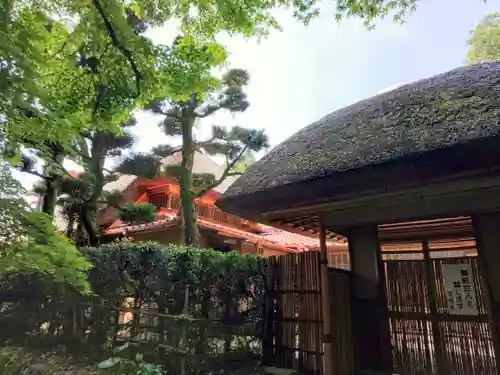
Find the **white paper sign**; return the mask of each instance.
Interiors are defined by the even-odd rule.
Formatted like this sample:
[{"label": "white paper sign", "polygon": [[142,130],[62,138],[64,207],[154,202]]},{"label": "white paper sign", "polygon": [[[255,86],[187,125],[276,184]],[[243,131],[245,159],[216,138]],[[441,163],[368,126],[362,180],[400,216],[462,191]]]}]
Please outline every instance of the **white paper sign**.
[{"label": "white paper sign", "polygon": [[442,267],[445,293],[447,301],[449,314],[454,315],[478,315],[477,299],[473,276],[470,264],[443,264]]}]

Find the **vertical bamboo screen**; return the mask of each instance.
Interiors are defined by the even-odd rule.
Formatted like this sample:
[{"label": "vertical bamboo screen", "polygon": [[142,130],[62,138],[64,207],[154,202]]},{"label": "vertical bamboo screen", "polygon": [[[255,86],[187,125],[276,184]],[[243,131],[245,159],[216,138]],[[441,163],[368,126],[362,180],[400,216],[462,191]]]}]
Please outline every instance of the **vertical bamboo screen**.
[{"label": "vertical bamboo screen", "polygon": [[[320,274],[319,251],[310,253],[292,254],[269,258],[268,289],[268,304],[273,304],[274,308],[268,308],[268,312],[274,310],[273,323],[273,332],[265,332],[272,335],[274,339],[265,341],[265,365],[292,369],[320,374],[322,370],[322,335]],[[272,342],[272,347],[267,346]]]},{"label": "vertical bamboo screen", "polygon": [[[265,365],[283,368],[294,369],[300,372],[315,374],[322,374],[323,368],[321,289],[320,274],[320,252],[311,252],[272,257],[268,258],[269,262],[267,278],[266,303],[266,316],[264,340],[263,344]],[[333,293],[331,305],[334,320],[334,324],[336,367],[339,375],[348,375],[352,373],[347,370],[353,365],[350,329],[350,291],[349,276],[346,271],[329,271],[330,289]]]},{"label": "vertical bamboo screen", "polygon": [[[448,253],[446,258],[442,258],[443,252],[432,251],[431,246],[430,256],[424,257],[423,252],[415,251],[412,255],[413,260],[397,260],[392,256],[385,260],[386,279],[395,372],[407,375],[463,375],[489,375],[498,374],[496,364],[489,318],[486,311],[484,297],[476,258],[459,256],[451,257]],[[443,282],[442,265],[446,263],[465,263],[469,263],[473,272],[479,312],[478,316],[452,315],[448,314]],[[433,283],[431,289],[427,283]],[[456,255],[462,255],[459,251]]]},{"label": "vertical bamboo screen", "polygon": [[328,266],[334,268],[349,270],[350,270],[350,259],[348,251],[333,251],[329,250],[327,255],[328,259]]}]

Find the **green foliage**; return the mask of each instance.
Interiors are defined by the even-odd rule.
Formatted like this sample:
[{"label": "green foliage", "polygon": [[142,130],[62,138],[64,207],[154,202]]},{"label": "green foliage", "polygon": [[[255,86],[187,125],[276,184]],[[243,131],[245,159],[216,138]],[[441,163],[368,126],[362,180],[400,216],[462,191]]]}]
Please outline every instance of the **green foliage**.
[{"label": "green foliage", "polygon": [[[10,140],[37,144],[40,140],[61,142],[68,149],[75,136],[88,129],[95,128],[116,133],[118,125],[129,117],[132,110],[155,97],[170,97],[177,101],[185,100],[192,92],[204,93],[218,84],[207,73],[207,65],[211,67],[222,64],[226,56],[225,47],[213,42],[217,33],[241,34],[248,37],[267,35],[270,30],[281,28],[270,12],[277,7],[292,7],[296,18],[306,23],[319,13],[315,1],[275,1],[253,0],[244,4],[236,0],[210,4],[194,0],[175,6],[168,2],[155,0],[65,1],[11,0],[0,3],[1,15],[0,36],[3,41],[0,51],[1,70],[0,79],[0,116],[7,121],[5,127]],[[396,19],[415,6],[416,0],[353,0],[336,0],[337,18],[354,16],[364,18],[368,25],[377,17],[382,17],[392,11],[396,11]],[[162,25],[170,20],[180,20],[183,37],[177,40],[175,48],[164,45],[155,45],[142,34],[149,28]]]},{"label": "green foliage", "polygon": [[121,375],[161,375],[165,373],[161,365],[146,362],[142,353],[136,352],[135,356],[132,359],[125,356],[120,356],[120,353],[130,347],[130,343],[126,343],[115,349],[113,351],[114,356],[108,358],[97,365],[99,369],[111,370],[114,374]]},{"label": "green foliage", "polygon": [[117,211],[118,217],[124,222],[130,224],[139,224],[151,222],[156,220],[157,216],[156,210],[156,206],[148,203],[144,203],[138,204],[132,203],[118,206]]},{"label": "green foliage", "polygon": [[[156,367],[150,363],[163,364],[171,373],[181,373],[180,358],[184,362],[186,374],[205,370],[210,373],[218,373],[235,365],[241,367],[241,361],[230,362],[236,358],[255,361],[255,356],[259,353],[255,346],[262,329],[266,267],[266,258],[233,252],[225,253],[191,247],[143,242],[137,243],[119,242],[83,250],[93,266],[89,273],[89,281],[95,294],[91,296],[83,296],[59,287],[42,274],[21,275],[17,274],[0,275],[0,304],[9,306],[8,314],[2,315],[2,325],[7,329],[0,331],[0,339],[33,344],[39,346],[55,342],[74,355],[85,353],[86,357],[106,354],[118,359],[108,360],[102,367],[128,363],[121,358],[143,363],[142,371],[154,371]],[[117,308],[127,310],[131,305],[145,313],[139,315],[142,323],[138,325],[139,314],[117,326]],[[125,339],[131,342],[126,345],[118,344],[114,354],[109,353],[110,343]],[[88,319],[77,319],[82,316]]]},{"label": "green foliage", "polygon": [[[94,266],[91,271],[90,279],[94,289],[98,294],[102,287],[109,291],[120,285],[125,288],[133,286],[134,290],[144,288],[144,282],[148,281],[155,292],[160,289],[169,290],[173,284],[178,283],[191,286],[193,295],[207,288],[216,288],[217,292],[228,291],[224,299],[240,296],[246,292],[246,282],[255,277],[262,277],[263,268],[265,264],[265,258],[243,254],[236,252],[225,253],[188,246],[180,246],[175,244],[163,245],[152,242],[142,242],[138,243],[120,242],[86,250],[90,261]],[[122,276],[126,276],[126,282],[122,283]]]},{"label": "green foliage", "polygon": [[[8,0],[0,3],[0,37],[3,42],[0,48],[0,130],[8,143],[5,158],[14,164],[21,164],[25,170],[38,175],[32,163],[20,160],[22,146],[36,150],[38,156],[47,163],[43,176],[46,187],[45,212],[53,214],[60,181],[66,171],[61,166],[64,157],[75,160],[85,168],[88,177],[85,189],[75,190],[64,203],[69,222],[78,221],[77,227],[84,228],[92,245],[99,242],[93,222],[105,181],[104,166],[107,157],[118,157],[133,144],[133,138],[126,131],[133,111],[160,98],[172,101],[172,108],[165,110],[163,124],[166,134],[179,135],[182,127],[186,145],[193,140],[192,131],[196,118],[208,116],[218,110],[245,111],[249,104],[242,89],[248,82],[248,73],[240,69],[232,70],[221,78],[213,76],[212,72],[225,64],[227,56],[226,48],[215,39],[222,32],[247,36],[266,36],[271,30],[281,28],[271,13],[277,7],[292,8],[297,19],[306,23],[318,14],[316,1],[290,0],[280,1],[254,0],[249,1],[230,0],[219,3],[189,0],[179,4],[156,0],[102,0],[80,1],[54,0]],[[337,18],[354,16],[364,18],[369,26],[377,18],[396,11],[396,20],[415,6],[416,0],[336,0]],[[194,148],[221,151],[226,155],[228,169],[223,178],[229,176],[244,150],[255,150],[265,147],[267,140],[262,132],[255,132],[232,140],[219,138],[197,142]],[[143,34],[146,30],[174,20],[181,21],[180,34],[173,44],[155,44]],[[191,173],[193,149],[190,145],[184,156],[185,173],[182,178],[183,196],[193,193]],[[195,181],[206,181],[198,190],[200,195],[223,181],[199,177]],[[133,166],[129,158],[124,160],[121,171]],[[194,224],[186,208],[183,218]],[[154,169],[135,168],[140,171],[150,172]],[[166,155],[168,151],[163,147],[161,154]],[[184,198],[183,207],[189,205]]]},{"label": "green foliage", "polygon": [[142,153],[138,154],[130,155],[122,159],[120,163],[116,168],[116,172],[125,174],[129,174],[137,176],[144,178],[151,179],[158,175],[158,173],[161,163],[160,156]]},{"label": "green foliage", "polygon": [[86,279],[86,273],[90,267],[84,256],[78,251],[68,238],[57,233],[52,222],[52,218],[40,212],[31,212],[22,197],[23,190],[19,182],[13,178],[7,165],[3,162],[0,168],[0,209],[1,213],[0,232],[0,275],[14,271],[26,273],[40,272],[46,274],[56,282],[62,284],[68,284],[84,293],[90,293],[89,286]]},{"label": "green foliage", "polygon": [[412,12],[416,9],[417,4],[417,0],[336,0],[336,9],[335,20],[340,21],[345,18],[359,18],[364,20],[365,26],[371,29],[374,25],[374,21],[378,18],[383,18],[388,15],[392,15],[394,22],[403,22],[406,14]]},{"label": "green foliage", "polygon": [[[36,150],[38,156],[45,160],[44,173],[39,173],[37,164],[29,161],[28,157],[24,156],[27,161],[22,165],[21,170],[41,177],[45,180],[37,189],[45,194],[50,190],[46,187],[51,185],[53,194],[59,196],[58,204],[62,207],[68,226],[66,232],[68,236],[74,236],[77,243],[82,244],[81,238],[84,234],[82,230],[74,230],[75,226],[85,230],[89,239],[97,240],[96,228],[93,223],[94,215],[97,209],[108,203],[115,205],[120,201],[103,192],[104,185],[110,181],[116,180],[120,171],[109,171],[105,169],[105,164],[111,158],[115,158],[120,156],[135,144],[135,140],[130,131],[131,127],[136,125],[136,119],[132,117],[118,126],[119,132],[115,134],[107,131],[94,128],[79,135],[72,144],[72,148],[70,152],[60,149],[61,155],[55,158],[43,152],[43,148]],[[76,176],[72,176],[70,172],[63,167],[61,161],[62,157],[68,157],[83,166],[86,171]],[[61,146],[56,144],[52,148],[52,153],[55,147]]]},{"label": "green foliage", "polygon": [[237,126],[235,126],[228,130],[215,126],[212,129],[212,137],[213,141],[208,142],[204,145],[204,149],[211,155],[225,155],[229,164],[234,163],[231,167],[233,168],[236,163],[242,160],[245,155],[248,158],[254,157],[253,152],[257,152],[269,146],[267,137],[262,130],[249,129]]},{"label": "green foliage", "polygon": [[[204,93],[218,83],[206,75],[199,80],[200,72],[207,72],[206,65],[220,65],[225,59],[226,53],[223,46],[213,42],[220,31],[249,37],[267,35],[271,30],[281,28],[271,13],[276,7],[293,8],[295,18],[306,23],[319,14],[316,1],[275,1],[253,0],[244,4],[235,0],[209,4],[195,0],[188,1],[180,5],[158,0],[99,0],[70,2],[63,0],[40,1],[36,0],[11,0],[0,3],[1,15],[0,36],[3,41],[0,51],[1,70],[0,77],[0,116],[7,121],[6,129],[10,140],[23,142],[56,141],[68,146],[77,134],[94,127],[116,133],[117,125],[129,117],[132,110],[155,97],[169,97],[180,101],[192,92]],[[357,17],[364,19],[369,27],[376,18],[393,13],[396,21],[401,20],[405,13],[415,8],[417,0],[335,0],[336,18]],[[167,45],[155,45],[142,34],[147,30],[173,20],[180,20],[183,37],[178,40],[174,51]]]},{"label": "green foliage", "polygon": [[470,64],[500,60],[500,13],[494,13],[485,17],[471,33],[471,38],[466,42],[470,48],[465,61]]},{"label": "green foliage", "polygon": [[[247,152],[242,156],[238,162],[234,165],[233,170],[238,173],[243,173],[247,171],[256,161],[255,155],[251,152]],[[227,168],[227,163],[226,166]]]},{"label": "green foliage", "polygon": [[[72,26],[52,18],[54,10],[65,13],[63,7],[55,2],[44,2],[49,6],[45,9],[38,4],[27,2],[22,6],[19,1],[3,2],[3,20],[0,30],[0,34],[5,41],[0,48],[0,60],[4,66],[0,80],[0,86],[4,88],[0,101],[0,113],[5,122],[4,131],[9,140],[31,146],[47,141],[56,141],[69,151],[72,140],[80,133],[94,127],[113,132],[117,131],[116,124],[127,117],[129,112],[136,106],[132,92],[127,87],[134,76],[130,71],[128,64],[114,48],[110,48],[109,37],[101,32],[101,25],[95,15],[79,12],[80,20]],[[66,21],[77,15],[68,10]],[[153,54],[144,52],[146,56],[152,58]]]},{"label": "green foliage", "polygon": [[56,232],[52,222],[52,218],[45,214],[38,212],[24,212],[17,218],[19,227],[16,232],[19,237],[19,241],[11,241],[4,245],[0,261],[0,274],[14,271],[25,272],[40,272],[48,275],[56,282],[62,284],[68,284],[84,293],[91,293],[86,277],[86,273],[91,267],[79,251],[68,238]]},{"label": "green foliage", "polygon": [[23,374],[40,375],[58,375],[70,372],[73,375],[94,375],[98,373],[96,367],[83,363],[78,363],[75,359],[63,354],[55,352],[41,352],[40,349],[33,351],[25,347],[9,346],[4,346],[0,348],[0,373],[3,375],[19,375]]}]

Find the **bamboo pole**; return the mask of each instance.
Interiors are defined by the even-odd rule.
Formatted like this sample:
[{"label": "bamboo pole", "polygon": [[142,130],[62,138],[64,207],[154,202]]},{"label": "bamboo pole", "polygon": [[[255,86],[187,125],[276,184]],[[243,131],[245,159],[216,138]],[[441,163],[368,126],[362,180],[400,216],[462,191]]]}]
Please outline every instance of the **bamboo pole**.
[{"label": "bamboo pole", "polygon": [[326,233],[323,221],[320,218],[320,228],[319,232],[320,242],[320,263],[321,285],[322,318],[323,324],[323,334],[322,338],[323,348],[323,359],[324,375],[332,375],[335,373],[334,366],[333,330],[331,308],[331,297],[328,273],[328,261],[326,239]]},{"label": "bamboo pole", "polygon": [[430,310],[431,327],[433,339],[433,345],[435,349],[437,373],[440,374],[448,374],[448,363],[446,353],[444,349],[444,344],[439,326],[438,313],[439,313],[437,295],[436,276],[433,267],[433,262],[430,254],[429,241],[427,240],[422,241],[422,245],[424,256],[424,265],[425,275],[428,293],[428,299]]},{"label": "bamboo pole", "polygon": [[[182,351],[186,351],[187,345],[187,339],[186,335],[187,333],[186,320],[184,315],[183,324],[181,338],[181,343],[180,348]],[[186,285],[185,288],[184,302],[183,311],[183,315],[187,314],[189,310],[189,285]],[[181,366],[180,373],[181,375],[185,375],[186,373],[186,354],[184,353],[181,360]]]}]

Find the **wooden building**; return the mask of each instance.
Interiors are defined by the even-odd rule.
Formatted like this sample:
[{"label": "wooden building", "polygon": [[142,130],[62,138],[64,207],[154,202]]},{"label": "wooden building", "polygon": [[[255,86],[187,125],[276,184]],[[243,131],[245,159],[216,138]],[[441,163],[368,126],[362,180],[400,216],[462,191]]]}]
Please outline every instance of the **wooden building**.
[{"label": "wooden building", "polygon": [[[228,213],[282,228],[307,231],[333,239],[340,234],[347,237],[353,277],[353,328],[356,339],[356,362],[359,373],[417,375],[499,374],[500,273],[497,268],[500,261],[500,62],[463,67],[380,94],[329,114],[303,129],[275,148],[232,185],[216,205]],[[446,274],[449,264],[455,264],[467,271],[468,289],[474,291],[474,307],[468,310],[448,298],[462,293],[460,279],[452,283],[459,288],[451,291]]]},{"label": "wooden building", "polygon": [[[233,179],[215,190],[210,191],[195,202],[196,211],[198,216],[197,220],[200,231],[202,248],[211,248],[223,251],[237,250],[246,253],[252,253],[265,256],[280,255],[292,252],[315,251],[319,250],[319,240],[307,232],[296,231],[293,233],[244,219],[224,212],[213,204]],[[131,237],[137,240],[151,240],[163,243],[179,243],[181,235],[181,231],[179,215],[180,203],[180,186],[173,180],[166,177],[158,177],[152,180],[143,179],[132,176],[124,175],[114,182],[107,185],[106,191],[120,190],[124,197],[124,203],[152,203],[158,208],[158,219],[154,222],[138,225],[128,225],[119,220],[114,209],[109,207],[100,212],[98,216],[98,222],[103,233],[110,239],[121,236]],[[223,169],[208,156],[198,152],[195,156],[194,169],[196,173],[213,173],[217,178],[223,173]],[[331,261],[348,267],[348,260],[345,243],[340,238],[328,242]],[[178,162],[179,155],[176,154],[164,160],[165,164]]]}]

